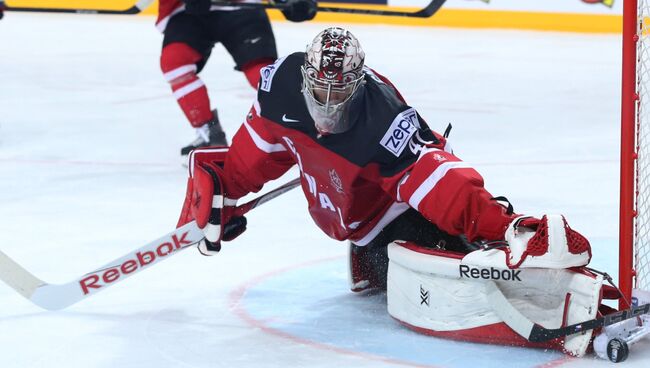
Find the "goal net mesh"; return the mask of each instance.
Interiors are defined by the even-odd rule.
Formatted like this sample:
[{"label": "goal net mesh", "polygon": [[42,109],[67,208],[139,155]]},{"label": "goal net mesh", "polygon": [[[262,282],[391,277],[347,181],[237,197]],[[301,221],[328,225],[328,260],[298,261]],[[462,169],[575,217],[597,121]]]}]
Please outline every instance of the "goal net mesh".
[{"label": "goal net mesh", "polygon": [[637,106],[636,131],[636,150],[638,157],[636,164],[636,196],[635,207],[637,214],[634,226],[634,265],[637,275],[635,287],[650,291],[650,33],[650,0],[638,0],[637,54],[636,87],[639,98]]}]

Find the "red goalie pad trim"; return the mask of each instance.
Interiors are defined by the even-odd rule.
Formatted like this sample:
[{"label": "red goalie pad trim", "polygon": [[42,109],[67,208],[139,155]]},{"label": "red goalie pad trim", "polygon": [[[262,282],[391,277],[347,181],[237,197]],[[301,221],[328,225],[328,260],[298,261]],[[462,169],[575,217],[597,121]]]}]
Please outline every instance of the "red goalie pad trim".
[{"label": "red goalie pad trim", "polygon": [[544,215],[541,220],[538,224],[535,234],[528,242],[526,250],[522,256],[521,261],[515,266],[519,266],[525,259],[528,255],[536,257],[544,255],[548,252],[549,242],[549,237],[548,220],[546,215]]},{"label": "red goalie pad trim", "polygon": [[468,329],[448,331],[437,331],[412,325],[403,321],[396,319],[401,324],[419,333],[431,336],[462,341],[478,343],[536,348],[551,349],[563,351],[563,339],[559,338],[541,343],[533,343],[520,336],[503,322]]},{"label": "red goalie pad trim", "polygon": [[570,228],[564,216],[562,217],[564,224],[565,230],[567,238],[568,248],[571,254],[579,254],[587,251],[589,255],[589,260],[592,257],[590,244],[588,240],[584,236]]}]

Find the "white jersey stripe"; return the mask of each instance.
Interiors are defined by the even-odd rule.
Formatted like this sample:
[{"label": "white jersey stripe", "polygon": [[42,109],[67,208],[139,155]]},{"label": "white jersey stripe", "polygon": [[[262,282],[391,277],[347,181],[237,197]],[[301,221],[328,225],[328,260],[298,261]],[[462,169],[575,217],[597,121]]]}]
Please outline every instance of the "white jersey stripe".
[{"label": "white jersey stripe", "polygon": [[255,131],[248,123],[246,120],[243,124],[246,129],[251,137],[256,146],[261,150],[266,153],[279,152],[286,151],[286,148],[281,144],[273,144],[266,141],[261,137]]},{"label": "white jersey stripe", "polygon": [[195,155],[198,154],[208,153],[219,152],[228,152],[229,148],[223,148],[219,147],[221,148],[203,148],[196,150],[191,151],[191,152],[188,159],[189,177],[194,177],[194,169]]},{"label": "white jersey stripe", "polygon": [[383,216],[371,230],[362,238],[352,242],[358,246],[365,246],[371,241],[391,222],[400,215],[406,211],[410,208],[407,203],[403,203],[394,202],[384,214]]},{"label": "white jersey stripe", "polygon": [[173,93],[174,97],[178,100],[196,90],[204,86],[204,83],[199,79],[197,79],[197,80],[184,86]]},{"label": "white jersey stripe", "polygon": [[254,102],[253,106],[257,116],[261,116],[261,107],[258,100],[256,99]]},{"label": "white jersey stripe", "polygon": [[419,204],[428,193],[432,191],[437,184],[448,172],[450,170],[458,168],[471,168],[471,166],[465,162],[459,161],[448,161],[437,167],[430,175],[415,191],[408,201],[412,207],[419,210]]},{"label": "white jersey stripe", "polygon": [[400,192],[400,188],[405,181],[409,179],[410,173],[411,172],[407,172],[400,180],[397,186],[396,195],[397,201],[399,202],[403,202],[403,200],[401,197]]},{"label": "white jersey stripe", "polygon": [[447,140],[444,147],[444,151],[453,154],[453,148],[449,140]]},{"label": "white jersey stripe", "polygon": [[194,64],[188,64],[179,67],[168,72],[163,74],[164,77],[167,82],[170,82],[179,77],[186,74],[191,73],[195,73],[197,70],[197,66]]}]

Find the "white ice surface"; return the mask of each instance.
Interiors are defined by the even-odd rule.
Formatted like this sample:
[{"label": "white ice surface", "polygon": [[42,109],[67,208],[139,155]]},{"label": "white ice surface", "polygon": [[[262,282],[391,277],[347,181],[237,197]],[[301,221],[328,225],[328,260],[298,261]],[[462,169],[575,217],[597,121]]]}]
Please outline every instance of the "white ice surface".
[{"label": "white ice surface", "polygon": [[[382,295],[360,297],[347,292],[344,258],[347,246],[328,239],[311,223],[302,194],[297,190],[250,213],[248,231],[214,258],[206,258],[191,249],[63,312],[44,312],[0,282],[0,367],[279,367],[520,366],[604,367],[611,364],[591,357],[569,360],[554,352],[461,343],[419,336],[399,326],[386,315]],[[183,199],[186,173],[179,163],[178,149],[194,138],[158,68],[161,38],[149,17],[27,14],[8,13],[0,23],[0,249],[40,277],[52,283],[66,282],[173,229]],[[594,247],[593,266],[616,275],[617,244],[620,51],[619,36],[368,26],[351,25],[367,53],[367,64],[392,79],[410,104],[439,132],[452,122],[452,141],[457,154],[478,168],[493,195],[506,195],[519,212],[537,215],[547,212],[565,213],[572,226],[590,238]],[[255,95],[222,47],[218,46],[202,75],[227,131],[232,134],[241,122]],[[280,55],[302,49],[324,24],[274,24]],[[634,345],[630,358],[620,366],[647,366],[650,362],[649,343]],[[283,180],[296,176],[293,170]]]}]

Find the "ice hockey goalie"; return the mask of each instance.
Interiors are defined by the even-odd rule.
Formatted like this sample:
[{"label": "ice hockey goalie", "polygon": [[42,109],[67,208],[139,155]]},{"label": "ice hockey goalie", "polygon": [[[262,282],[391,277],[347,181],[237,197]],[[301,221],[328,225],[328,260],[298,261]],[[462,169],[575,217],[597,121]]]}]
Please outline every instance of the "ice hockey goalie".
[{"label": "ice hockey goalie", "polygon": [[[570,227],[562,215],[520,216],[508,203],[488,192],[478,171],[455,155],[447,139],[449,129],[442,135],[432,130],[414,107],[409,106],[389,80],[365,65],[365,55],[358,40],[349,31],[334,27],[320,32],[304,52],[295,52],[262,69],[257,98],[228,148],[196,149],[190,155],[188,190],[178,226],[194,219],[207,236],[198,248],[204,255],[216,254],[221,248],[220,242],[235,239],[223,230],[232,222],[235,202],[297,167],[308,210],[316,225],[332,239],[350,242],[351,289],[387,288],[389,314],[404,324],[424,333],[460,339],[513,345],[554,347],[576,356],[584,355],[590,345],[592,330],[542,344],[533,344],[519,333],[521,317],[551,328],[595,318],[599,312],[603,283],[602,277],[585,268],[592,256],[588,240]],[[516,311],[519,319],[504,311]]]}]

